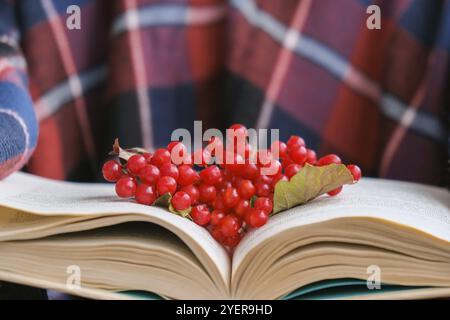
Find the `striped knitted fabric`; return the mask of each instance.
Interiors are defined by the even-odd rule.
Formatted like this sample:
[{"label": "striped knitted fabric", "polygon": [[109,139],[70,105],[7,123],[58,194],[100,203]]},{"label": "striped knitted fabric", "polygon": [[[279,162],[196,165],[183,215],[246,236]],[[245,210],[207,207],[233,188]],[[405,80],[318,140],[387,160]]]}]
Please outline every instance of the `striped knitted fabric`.
[{"label": "striped knitted fabric", "polygon": [[[321,155],[332,152],[339,153],[345,161],[359,164],[367,175],[442,185],[448,164],[449,59],[450,45],[450,1],[396,0],[282,0],[114,0],[5,0],[0,2],[0,178],[23,166],[34,151],[25,169],[36,174],[58,179],[94,181],[100,178],[99,167],[104,160],[114,138],[119,137],[123,145],[153,148],[165,145],[176,127],[192,129],[194,120],[203,120],[203,128],[213,127],[224,128],[236,121],[255,128],[279,128],[282,140],[293,134],[299,134]],[[370,30],[366,27],[367,7],[374,2],[381,7],[381,30]],[[66,25],[67,9],[71,4],[81,7],[81,30],[69,30]]]}]

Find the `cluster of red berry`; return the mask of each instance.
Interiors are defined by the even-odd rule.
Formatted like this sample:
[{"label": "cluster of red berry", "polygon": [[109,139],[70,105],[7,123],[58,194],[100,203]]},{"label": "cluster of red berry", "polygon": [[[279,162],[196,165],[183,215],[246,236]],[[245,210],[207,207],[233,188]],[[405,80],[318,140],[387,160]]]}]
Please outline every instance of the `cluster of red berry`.
[{"label": "cluster of red berry", "polygon": [[[180,211],[190,210],[190,216],[194,222],[207,228],[215,239],[223,245],[231,248],[237,245],[247,229],[261,227],[266,223],[273,208],[273,196],[275,184],[280,181],[289,181],[307,163],[317,166],[322,166],[334,163],[340,165],[341,159],[336,155],[330,154],[318,159],[314,151],[307,148],[303,139],[298,136],[291,136],[287,142],[276,141],[272,143],[270,150],[253,151],[247,140],[247,130],[244,125],[236,124],[227,129],[227,139],[236,139],[244,137],[245,146],[240,150],[235,143],[231,152],[223,144],[222,140],[214,137],[209,141],[208,146],[196,152],[192,156],[187,154],[186,147],[180,142],[171,142],[166,148],[158,149],[153,153],[137,152],[121,163],[116,160],[108,160],[103,167],[103,176],[108,181],[116,183],[116,192],[119,197],[126,198],[134,197],[139,204],[152,205],[157,198],[168,193],[172,196],[170,201],[173,209]],[[359,167],[355,165],[346,166],[352,174],[355,182],[362,176]],[[231,155],[232,162],[213,160],[218,150],[223,150],[222,154]],[[199,152],[201,170],[197,171],[193,166],[195,154]],[[336,195],[343,189],[340,187],[327,193],[332,196]],[[173,153],[181,157],[182,161],[173,161]],[[261,169],[271,167],[270,173],[263,174]],[[252,154],[256,154],[256,162],[248,161]]]}]

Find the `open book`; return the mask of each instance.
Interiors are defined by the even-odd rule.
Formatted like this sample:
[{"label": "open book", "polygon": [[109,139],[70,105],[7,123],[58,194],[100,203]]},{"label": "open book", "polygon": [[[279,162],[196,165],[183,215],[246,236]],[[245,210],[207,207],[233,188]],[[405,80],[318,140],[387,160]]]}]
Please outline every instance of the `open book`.
[{"label": "open book", "polygon": [[[22,173],[16,173],[0,183],[0,280],[58,290],[85,297],[113,299],[120,298],[151,297],[150,292],[165,298],[182,299],[223,299],[234,298],[257,299],[294,298],[310,297],[311,291],[348,285],[353,288],[360,283],[365,289],[369,265],[378,268],[382,290],[370,290],[372,294],[356,290],[346,298],[417,298],[450,297],[450,194],[447,190],[415,184],[365,178],[336,197],[321,197],[307,204],[281,213],[271,218],[266,225],[247,234],[231,255],[209,235],[205,229],[162,208],[141,205],[116,198],[113,185],[58,182]],[[68,285],[72,266],[79,268],[80,286]]]}]

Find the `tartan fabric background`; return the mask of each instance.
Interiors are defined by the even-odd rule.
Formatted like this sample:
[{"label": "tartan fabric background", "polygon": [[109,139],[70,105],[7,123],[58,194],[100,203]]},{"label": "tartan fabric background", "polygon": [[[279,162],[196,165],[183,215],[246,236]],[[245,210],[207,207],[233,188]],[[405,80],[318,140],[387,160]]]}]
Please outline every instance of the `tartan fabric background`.
[{"label": "tartan fabric background", "polygon": [[[0,178],[19,168],[29,159],[26,171],[53,178],[90,181],[100,179],[100,168],[115,137],[119,137],[123,145],[153,148],[166,145],[173,130],[180,127],[192,128],[194,120],[204,120],[203,126],[224,128],[236,121],[256,128],[280,128],[281,139],[298,133],[321,155],[331,152],[339,153],[345,161],[359,164],[367,175],[443,185],[448,164],[449,59],[450,45],[450,1],[396,0],[375,1],[351,0],[171,0],[57,0],[0,0]],[[366,29],[367,6],[374,3],[381,7],[382,30]],[[81,30],[66,29],[67,7],[74,4],[81,6]]]}]

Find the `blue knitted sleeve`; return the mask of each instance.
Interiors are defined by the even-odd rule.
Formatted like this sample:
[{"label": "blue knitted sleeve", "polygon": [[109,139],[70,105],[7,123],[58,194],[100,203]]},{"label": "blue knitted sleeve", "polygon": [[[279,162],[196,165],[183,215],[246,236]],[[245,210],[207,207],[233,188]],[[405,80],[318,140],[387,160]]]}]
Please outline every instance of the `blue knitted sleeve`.
[{"label": "blue knitted sleeve", "polygon": [[19,35],[15,24],[13,2],[9,1],[1,1],[0,4],[0,180],[11,173],[20,169],[27,161],[36,146],[38,131],[38,126],[31,99],[28,90],[28,85],[26,75],[26,65],[25,60],[21,54],[18,43]]}]

